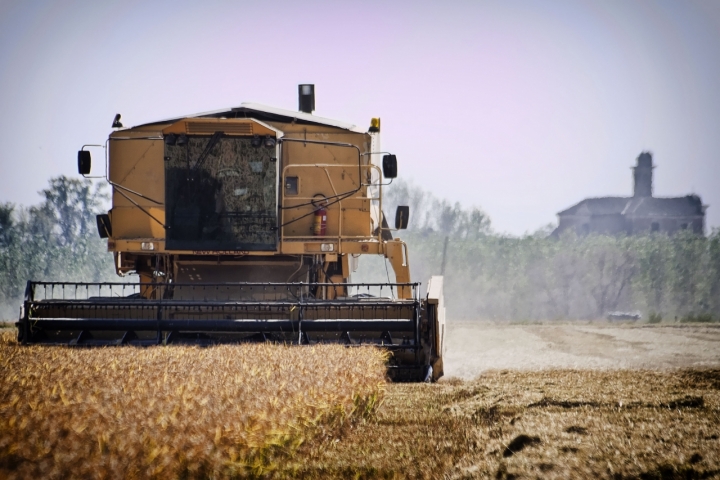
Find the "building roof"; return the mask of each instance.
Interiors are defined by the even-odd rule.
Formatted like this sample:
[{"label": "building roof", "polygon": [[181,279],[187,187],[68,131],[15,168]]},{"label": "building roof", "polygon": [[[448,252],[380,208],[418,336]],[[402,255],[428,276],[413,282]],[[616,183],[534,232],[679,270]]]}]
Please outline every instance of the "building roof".
[{"label": "building roof", "polygon": [[641,197],[631,198],[622,213],[629,216],[685,216],[702,215],[704,212],[704,207],[699,196],[695,195],[688,195],[683,197],[664,198],[660,197]]},{"label": "building roof", "polygon": [[244,102],[238,107],[232,107],[224,109],[176,117],[144,124],[138,126],[143,126],[167,123],[172,123],[187,118],[197,118],[201,117],[212,118],[253,118],[262,121],[305,124],[330,126],[360,133],[367,131],[353,124],[326,118],[302,112],[277,108],[249,102]]},{"label": "building roof", "polygon": [[565,210],[558,213],[558,215],[608,215],[621,213],[630,199],[626,197],[601,197],[599,198],[591,198],[585,199],[573,206]]},{"label": "building roof", "polygon": [[703,215],[705,209],[699,196],[695,195],[690,195],[682,197],[665,198],[659,197],[606,197],[586,199],[567,209],[558,213],[559,216],[572,215],[588,216],[593,215],[620,215],[645,217],[652,216],[690,216]]}]

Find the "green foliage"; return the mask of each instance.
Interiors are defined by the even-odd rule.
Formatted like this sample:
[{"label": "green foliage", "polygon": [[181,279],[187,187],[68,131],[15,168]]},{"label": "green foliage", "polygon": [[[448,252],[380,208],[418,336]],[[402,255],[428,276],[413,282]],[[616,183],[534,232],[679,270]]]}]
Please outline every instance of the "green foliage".
[{"label": "green foliage", "polygon": [[[557,238],[550,235],[551,229],[546,227],[534,234],[516,237],[493,234],[488,217],[478,208],[463,209],[409,184],[398,181],[386,190],[384,210],[391,215],[396,204],[411,206],[410,228],[401,235],[409,246],[412,280],[426,283],[430,276],[441,272],[445,239],[449,239],[445,269],[445,298],[450,318],[513,320],[533,321],[552,319],[598,319],[613,311],[653,313],[647,318],[650,323],[673,317],[692,322],[720,320],[720,229],[705,237],[685,231],[671,237],[657,234],[629,237],[564,235]],[[0,317],[10,318],[16,315],[27,280],[86,281],[115,280],[112,256],[94,230],[95,217],[107,197],[102,189],[89,181],[58,177],[50,180],[49,188],[43,191],[44,202],[29,209],[0,203]],[[354,281],[391,281],[394,277],[381,258],[363,257]]]},{"label": "green foliage", "polygon": [[[413,281],[426,283],[430,275],[440,275],[445,237],[449,238],[444,276],[446,304],[450,318],[511,320],[598,319],[613,311],[655,313],[653,318],[710,315],[720,318],[720,229],[705,237],[685,231],[673,236],[655,234],[633,237],[593,235],[580,237],[570,234],[553,237],[548,226],[532,235],[517,237],[494,234],[490,228],[490,220],[477,208],[465,209],[437,199],[430,193],[403,182],[396,182],[386,193],[385,211],[389,214],[397,203],[411,206],[409,231],[398,233],[409,244],[409,257]],[[359,272],[360,279],[385,280],[385,268],[363,258]]]},{"label": "green foliage", "polygon": [[682,317],[680,320],[680,323],[712,323],[718,321],[713,315],[709,313],[705,313],[695,314],[691,313]]},{"label": "green foliage", "polygon": [[397,205],[408,205],[410,209],[411,229],[428,234],[436,232],[446,232],[456,238],[471,239],[476,239],[491,233],[489,217],[478,207],[463,209],[459,203],[452,204],[444,199],[439,199],[432,194],[401,180],[396,182],[384,191],[383,210],[391,219]]},{"label": "green foliage", "polygon": [[17,207],[11,203],[0,204],[0,318],[16,317],[27,280],[82,281],[102,281],[114,279],[113,256],[107,252],[106,243],[98,237],[95,228],[95,214],[99,212],[107,196],[103,190],[104,184],[95,185],[88,179],[79,180],[60,176],[50,180],[49,187],[41,192],[45,200],[41,204],[29,208]]},{"label": "green foliage", "polygon": [[[445,298],[451,318],[521,319],[532,320],[586,318],[602,318],[610,311],[640,312],[657,312],[658,317],[675,315],[704,314],[720,315],[718,288],[720,269],[716,250],[720,235],[715,231],[709,238],[688,234],[671,237],[660,235],[632,237],[592,236],[584,237],[564,236],[560,238],[528,236],[518,238],[490,235],[471,240],[450,237],[445,268]],[[413,280],[426,282],[430,275],[440,273],[444,236],[438,233],[430,235],[410,232],[404,238],[410,246]]]}]

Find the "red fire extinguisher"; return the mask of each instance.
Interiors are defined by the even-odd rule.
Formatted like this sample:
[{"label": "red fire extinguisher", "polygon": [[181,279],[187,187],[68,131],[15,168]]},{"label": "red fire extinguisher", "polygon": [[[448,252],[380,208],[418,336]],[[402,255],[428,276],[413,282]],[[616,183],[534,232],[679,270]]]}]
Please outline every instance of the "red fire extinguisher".
[{"label": "red fire extinguisher", "polygon": [[316,209],[314,214],[313,231],[314,236],[326,236],[327,216],[327,211],[325,207],[326,203],[321,203],[316,205]]}]

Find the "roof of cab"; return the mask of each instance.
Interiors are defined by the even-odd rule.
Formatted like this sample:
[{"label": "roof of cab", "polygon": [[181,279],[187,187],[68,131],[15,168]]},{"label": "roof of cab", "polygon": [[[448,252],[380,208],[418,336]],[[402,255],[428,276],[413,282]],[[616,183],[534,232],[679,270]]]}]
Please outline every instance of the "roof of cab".
[{"label": "roof of cab", "polygon": [[365,131],[355,125],[302,112],[282,109],[249,102],[246,102],[237,107],[181,116],[143,124],[137,126],[145,126],[166,123],[172,123],[187,118],[252,118],[263,121],[320,125],[325,125],[339,128],[359,133],[364,133]]}]

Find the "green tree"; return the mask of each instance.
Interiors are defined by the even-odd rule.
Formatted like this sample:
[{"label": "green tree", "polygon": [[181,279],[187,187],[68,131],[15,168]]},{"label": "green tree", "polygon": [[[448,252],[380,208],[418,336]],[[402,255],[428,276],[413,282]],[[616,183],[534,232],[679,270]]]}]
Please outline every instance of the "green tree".
[{"label": "green tree", "polygon": [[[424,283],[430,276],[440,274],[445,237],[449,239],[445,269],[445,297],[450,318],[513,320],[572,319],[595,319],[604,317],[610,311],[642,312],[647,319],[652,312],[666,318],[704,314],[720,319],[720,231],[716,230],[708,238],[687,232],[672,236],[654,234],[641,236],[563,235],[559,238],[550,237],[552,226],[547,226],[534,234],[517,237],[495,234],[488,217],[478,208],[466,208],[435,197],[428,192],[400,180],[386,190],[385,208],[388,213],[398,204],[409,205],[411,210],[409,230],[398,234],[409,244],[412,279]],[[371,277],[376,281],[383,280],[386,275],[381,263],[374,265],[363,258],[357,279],[362,280],[379,271],[383,274]]]},{"label": "green tree", "polygon": [[11,204],[0,204],[0,314],[4,317],[15,315],[20,304],[27,280],[60,281],[102,281],[112,279],[114,271],[112,256],[107,250],[106,242],[98,237],[94,228],[96,214],[100,212],[103,203],[107,198],[103,184],[94,185],[89,179],[79,180],[61,176],[50,179],[48,188],[40,192],[44,198],[41,204],[28,208],[17,208]]}]

